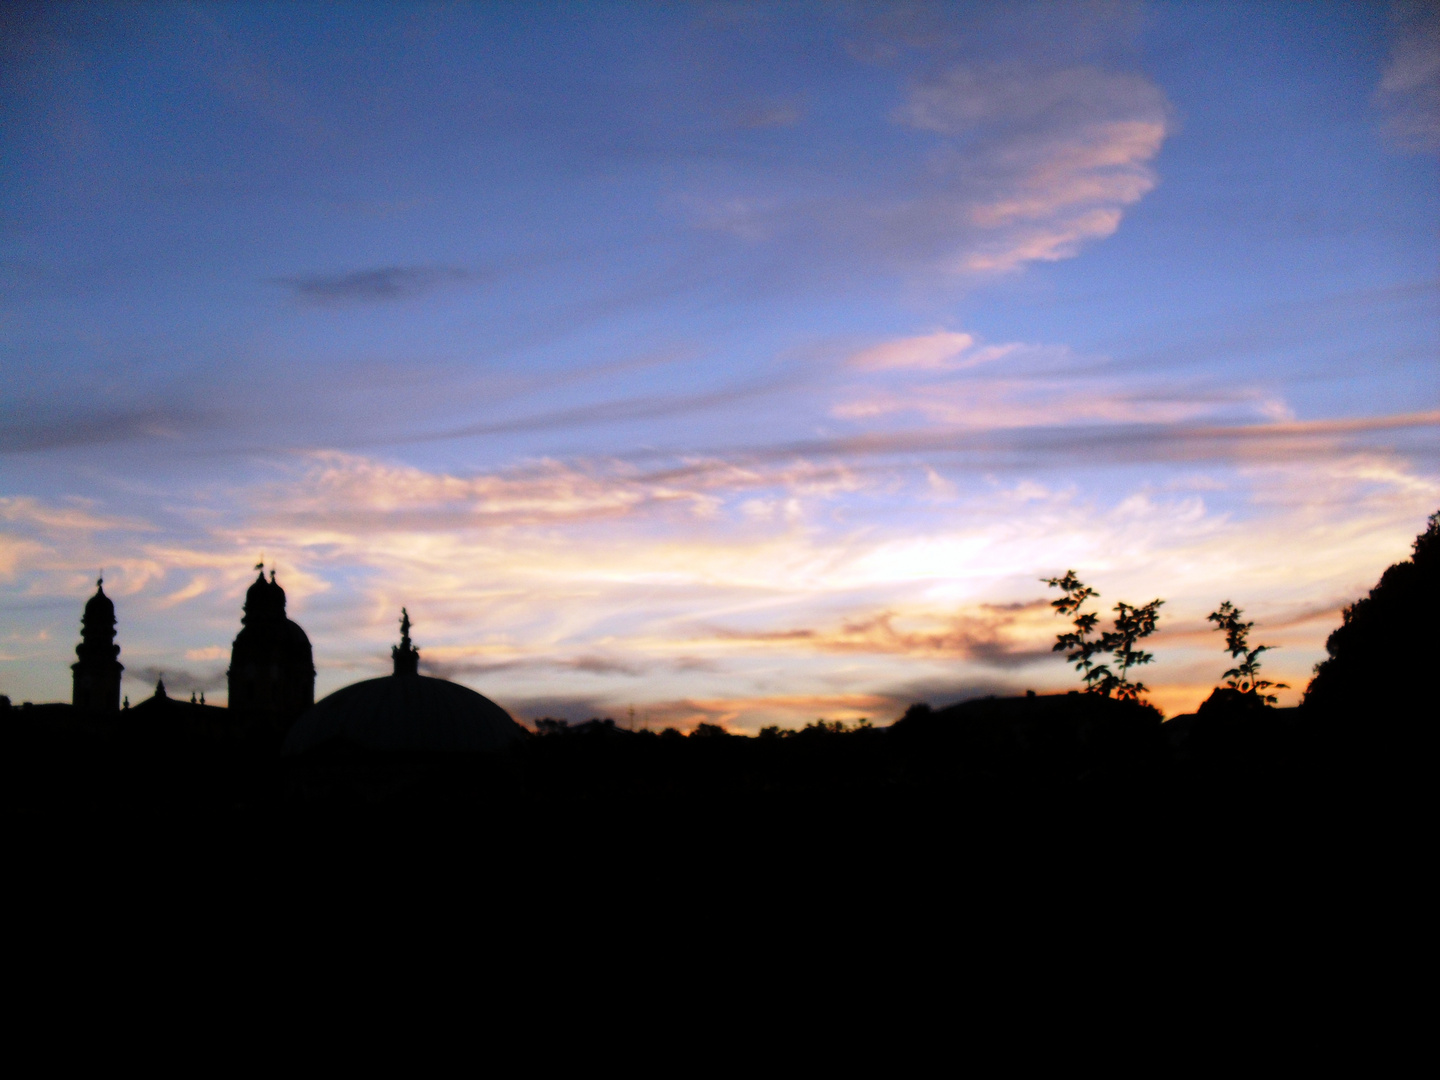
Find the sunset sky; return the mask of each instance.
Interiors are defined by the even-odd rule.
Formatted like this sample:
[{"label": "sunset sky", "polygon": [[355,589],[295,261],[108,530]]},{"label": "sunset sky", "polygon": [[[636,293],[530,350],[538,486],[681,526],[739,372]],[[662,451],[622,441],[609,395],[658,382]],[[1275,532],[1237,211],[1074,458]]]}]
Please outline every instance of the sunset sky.
[{"label": "sunset sky", "polygon": [[1295,704],[1345,603],[1363,594],[1440,508],[1440,32],[1434,4],[1123,4],[19,5],[0,13],[0,686],[15,701],[68,700],[80,611],[100,571],[117,606],[127,697],[143,700],[161,672],[172,692],[224,702],[225,669],[255,562],[271,563],[315,649],[318,695],[387,671],[403,603],[427,671],[469,684],[521,717],[609,715],[657,726],[717,722],[739,732],[824,718],[889,722],[909,703],[1078,685],[1050,644],[1061,629],[1041,580],[1073,568],[1110,604],[1165,599],[1146,682],[1167,716],[1195,708],[1230,663],[1204,616],[1228,598],[1253,618],[1284,705]]}]

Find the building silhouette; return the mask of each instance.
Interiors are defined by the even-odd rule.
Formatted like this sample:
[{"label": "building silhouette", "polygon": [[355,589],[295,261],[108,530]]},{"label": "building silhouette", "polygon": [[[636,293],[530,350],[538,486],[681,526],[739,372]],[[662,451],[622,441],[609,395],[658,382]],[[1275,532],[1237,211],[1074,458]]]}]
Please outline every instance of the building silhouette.
[{"label": "building silhouette", "polygon": [[241,630],[233,642],[228,678],[229,708],[246,713],[283,730],[314,703],[315,670],[311,643],[302,628],[286,616],[286,596],[272,568],[268,582],[261,566],[259,575],[247,591]]},{"label": "building silhouette", "polygon": [[117,723],[104,723],[105,737],[139,741],[152,746],[255,740],[261,743],[284,741],[284,753],[294,755],[323,748],[428,754],[500,750],[524,740],[526,732],[503,708],[466,686],[419,673],[420,652],[413,642],[408,611],[402,608],[399,643],[392,648],[393,674],[343,687],[316,704],[313,650],[305,631],[286,615],[287,597],[271,569],[268,580],[261,566],[245,597],[241,630],[234,640],[228,672],[229,707],[208,706],[202,693],[192,689],[189,701],[168,695],[163,679],[158,679],[152,696],[131,708],[127,698],[121,709],[121,676],[114,604],[97,581],[97,592],[85,605],[74,673],[73,703],[39,705],[48,715],[115,716]]},{"label": "building silhouette", "polygon": [[90,713],[118,713],[120,709],[122,664],[118,661],[119,645],[115,643],[116,619],[114,603],[103,593],[103,578],[97,581],[97,593],[86,603],[82,617],[81,641],[76,648],[78,659],[72,666],[73,679],[72,704],[75,709]]}]

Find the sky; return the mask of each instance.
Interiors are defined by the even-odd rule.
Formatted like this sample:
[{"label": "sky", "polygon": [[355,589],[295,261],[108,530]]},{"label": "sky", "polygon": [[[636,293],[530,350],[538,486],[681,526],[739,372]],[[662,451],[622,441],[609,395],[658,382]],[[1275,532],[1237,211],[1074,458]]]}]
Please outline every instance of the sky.
[{"label": "sky", "polygon": [[273,567],[316,651],[317,696],[386,672],[404,604],[427,672],[469,684],[521,718],[607,716],[653,727],[719,723],[739,733],[824,719],[891,721],[912,703],[1078,686],[1052,641],[1063,629],[1043,580],[1073,569],[1110,605],[1165,600],[1143,680],[1167,716],[1194,709],[1231,664],[1206,616],[1226,599],[1243,608],[1285,706],[1296,703],[1342,610],[1400,558],[1440,504],[1440,13],[1435,4],[1112,4],[7,4],[0,25],[0,691],[15,700],[67,700],[80,612],[100,573],[117,607],[127,697],[142,701],[157,679],[223,704],[228,654],[257,561]]}]

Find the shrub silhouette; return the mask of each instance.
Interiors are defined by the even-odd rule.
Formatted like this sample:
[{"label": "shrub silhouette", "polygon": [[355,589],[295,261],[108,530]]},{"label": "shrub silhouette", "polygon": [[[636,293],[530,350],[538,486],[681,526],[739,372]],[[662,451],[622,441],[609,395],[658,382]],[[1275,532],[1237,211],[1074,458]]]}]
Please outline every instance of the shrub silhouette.
[{"label": "shrub silhouette", "polygon": [[1233,659],[1245,658],[1224,673],[1227,688],[1242,694],[1254,694],[1260,703],[1273,706],[1278,700],[1276,695],[1263,692],[1271,689],[1288,688],[1287,684],[1272,682],[1258,677],[1259,655],[1274,648],[1262,644],[1252,649],[1248,648],[1248,635],[1255,623],[1239,621],[1243,612],[1226,599],[1218,609],[1207,616],[1207,620],[1216,623],[1216,628],[1226,634],[1226,649]]},{"label": "shrub silhouette", "polygon": [[1303,702],[1307,710],[1381,717],[1402,721],[1419,717],[1427,706],[1433,710],[1433,684],[1428,681],[1440,643],[1440,519],[1440,511],[1429,517],[1427,530],[1414,541],[1412,559],[1389,566],[1368,596],[1344,608],[1342,624],[1326,639],[1328,658],[1317,665]]},{"label": "shrub silhouette", "polygon": [[[1153,661],[1153,654],[1136,648],[1137,642],[1153,633],[1158,623],[1158,609],[1165,601],[1156,599],[1144,605],[1133,606],[1121,601],[1115,605],[1114,629],[1095,636],[1099,620],[1098,613],[1080,611],[1089,599],[1100,596],[1097,592],[1080,581],[1073,570],[1068,570],[1064,576],[1042,580],[1048,585],[1062,590],[1062,597],[1050,603],[1058,614],[1073,615],[1073,632],[1059,634],[1052,651],[1072,650],[1065,656],[1081,673],[1087,692],[1136,701],[1149,688],[1140,682],[1130,682],[1128,672],[1131,668]],[[1118,673],[1106,664],[1096,664],[1092,658],[1103,653],[1110,653]]]}]

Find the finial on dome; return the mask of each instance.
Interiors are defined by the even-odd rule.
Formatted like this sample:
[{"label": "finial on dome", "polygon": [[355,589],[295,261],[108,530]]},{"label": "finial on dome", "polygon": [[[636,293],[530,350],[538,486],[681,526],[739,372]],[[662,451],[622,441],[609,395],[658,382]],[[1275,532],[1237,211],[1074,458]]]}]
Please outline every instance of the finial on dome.
[{"label": "finial on dome", "polygon": [[270,580],[272,584],[276,584],[276,571],[273,565],[270,571]]},{"label": "finial on dome", "polygon": [[413,645],[410,636],[411,625],[407,609],[402,606],[401,631],[401,640],[399,645],[391,648],[395,675],[418,675],[419,650]]},{"label": "finial on dome", "polygon": [[255,565],[254,569],[263,573],[264,567],[263,560]]},{"label": "finial on dome", "polygon": [[167,696],[166,690],[163,681],[163,675],[157,679],[157,682],[154,696],[161,698],[166,698]]}]

